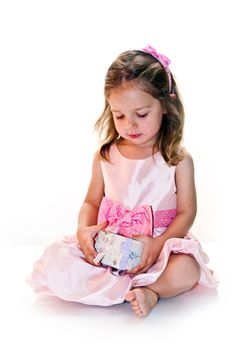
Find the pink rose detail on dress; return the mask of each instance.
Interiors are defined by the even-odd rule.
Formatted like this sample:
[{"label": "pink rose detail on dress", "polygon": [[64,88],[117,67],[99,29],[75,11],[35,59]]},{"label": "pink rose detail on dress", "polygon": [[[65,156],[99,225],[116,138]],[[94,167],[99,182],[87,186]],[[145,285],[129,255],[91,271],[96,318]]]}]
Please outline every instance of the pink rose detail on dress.
[{"label": "pink rose detail on dress", "polygon": [[137,234],[142,234],[152,236],[153,232],[153,218],[152,207],[149,205],[142,205],[131,210],[124,207],[122,204],[107,197],[103,197],[101,204],[98,218],[98,222],[108,221],[108,225],[107,230],[111,231],[111,232],[120,234],[126,237],[132,237]]}]

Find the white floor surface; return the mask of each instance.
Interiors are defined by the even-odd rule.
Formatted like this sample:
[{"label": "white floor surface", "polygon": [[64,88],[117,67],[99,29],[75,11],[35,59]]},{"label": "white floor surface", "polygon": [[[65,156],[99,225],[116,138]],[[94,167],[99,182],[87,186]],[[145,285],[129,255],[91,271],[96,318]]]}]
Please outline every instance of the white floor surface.
[{"label": "white floor surface", "polygon": [[[223,248],[216,244],[206,244],[202,246],[209,256],[211,261],[209,266],[217,271],[221,282],[218,291],[200,287],[171,299],[160,300],[158,304],[145,319],[138,319],[131,311],[129,303],[108,307],[96,307],[67,302],[51,297],[38,297],[25,282],[26,277],[31,271],[33,263],[42,253],[44,247],[38,246],[6,246],[0,247],[0,265],[1,283],[0,314],[1,326],[0,349],[80,349],[84,347],[88,349],[132,349],[148,348],[153,349],[233,349],[233,335],[232,316],[233,312],[232,295],[232,275],[231,266],[227,263],[231,261],[230,251],[223,254]],[[226,252],[228,247],[224,247]]]}]

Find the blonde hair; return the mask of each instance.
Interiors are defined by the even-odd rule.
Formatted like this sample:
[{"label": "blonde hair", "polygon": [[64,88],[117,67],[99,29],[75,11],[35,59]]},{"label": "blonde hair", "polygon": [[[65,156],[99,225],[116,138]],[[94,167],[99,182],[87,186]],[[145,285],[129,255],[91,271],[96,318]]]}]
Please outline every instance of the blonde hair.
[{"label": "blonde hair", "polygon": [[138,50],[133,50],[124,52],[112,63],[107,72],[105,79],[104,91],[105,97],[105,106],[101,115],[95,125],[96,129],[103,138],[99,152],[100,158],[109,161],[109,149],[111,145],[119,139],[119,135],[115,128],[113,118],[108,99],[112,90],[120,86],[123,82],[130,81],[139,84],[141,88],[155,98],[159,99],[163,105],[166,112],[163,116],[161,126],[156,138],[154,146],[158,148],[167,164],[172,165],[176,165],[182,158],[182,152],[181,143],[183,135],[184,117],[184,110],[175,80],[171,73],[172,85],[172,92],[175,96],[175,99],[169,92],[169,83],[167,73],[158,60],[149,54]]}]

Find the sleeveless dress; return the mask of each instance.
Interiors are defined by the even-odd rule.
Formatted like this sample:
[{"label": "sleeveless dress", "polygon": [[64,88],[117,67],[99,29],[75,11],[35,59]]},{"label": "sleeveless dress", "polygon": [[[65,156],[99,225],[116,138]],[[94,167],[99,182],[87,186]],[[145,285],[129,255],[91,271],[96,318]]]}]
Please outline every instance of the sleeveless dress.
[{"label": "sleeveless dress", "polygon": [[[158,279],[166,267],[170,253],[179,253],[192,255],[200,266],[201,271],[199,284],[208,287],[217,288],[218,281],[213,271],[207,267],[208,257],[203,251],[199,242],[188,232],[184,238],[171,238],[166,241],[156,262],[147,272],[134,276],[115,274],[111,267],[97,267],[86,262],[75,235],[66,236],[62,241],[56,242],[47,247],[41,258],[35,262],[33,270],[27,281],[37,293],[56,296],[64,300],[77,302],[92,305],[107,306],[124,302],[126,293],[132,288],[151,284]],[[176,201],[175,166],[168,166],[159,151],[153,156],[141,160],[128,159],[121,155],[116,145],[112,145],[110,149],[110,162],[101,161],[101,165],[105,187],[105,195],[100,206],[98,222],[108,221],[107,230],[130,237],[136,234],[141,233],[155,237],[163,233],[176,216]]]}]

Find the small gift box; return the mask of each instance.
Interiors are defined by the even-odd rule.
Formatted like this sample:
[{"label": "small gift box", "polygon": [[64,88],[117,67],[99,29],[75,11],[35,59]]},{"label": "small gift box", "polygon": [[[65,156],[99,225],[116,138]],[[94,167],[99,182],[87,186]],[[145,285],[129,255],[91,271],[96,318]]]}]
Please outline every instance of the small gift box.
[{"label": "small gift box", "polygon": [[100,230],[95,239],[95,248],[98,254],[94,260],[95,263],[101,262],[103,265],[110,266],[121,271],[128,270],[132,269],[140,263],[140,261],[143,249],[143,244],[139,241],[113,233],[106,231]]}]

